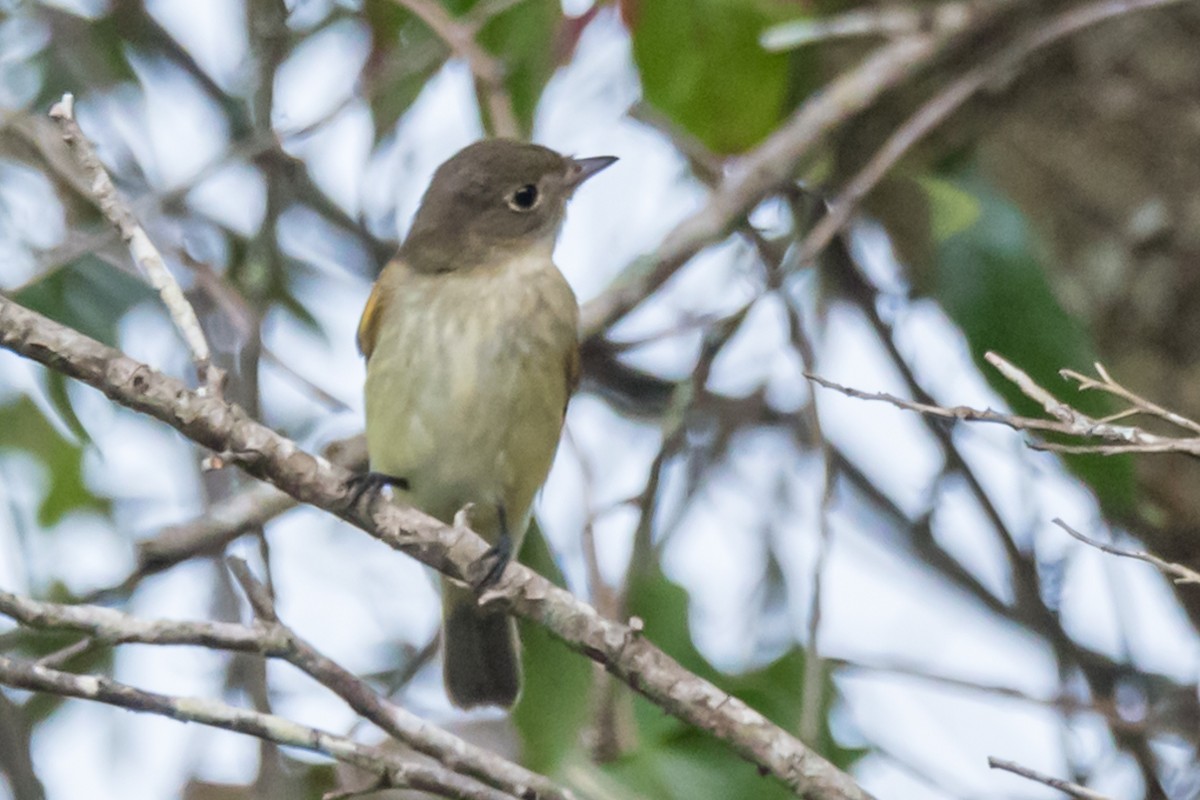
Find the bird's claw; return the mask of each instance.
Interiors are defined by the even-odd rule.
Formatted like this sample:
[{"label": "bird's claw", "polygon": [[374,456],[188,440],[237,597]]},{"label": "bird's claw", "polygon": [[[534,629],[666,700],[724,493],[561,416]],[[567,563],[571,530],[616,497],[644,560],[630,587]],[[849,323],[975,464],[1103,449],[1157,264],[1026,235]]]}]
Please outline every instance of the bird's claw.
[{"label": "bird's claw", "polygon": [[387,475],[379,472],[369,471],[355,474],[345,482],[345,489],[347,493],[346,508],[351,509],[357,506],[363,497],[370,492],[380,492],[386,485],[405,490],[410,489],[408,480],[402,477]]},{"label": "bird's claw", "polygon": [[513,556],[513,541],[508,527],[506,513],[503,505],[497,505],[499,538],[473,566],[471,584],[476,592],[482,592],[497,583],[503,574]]}]

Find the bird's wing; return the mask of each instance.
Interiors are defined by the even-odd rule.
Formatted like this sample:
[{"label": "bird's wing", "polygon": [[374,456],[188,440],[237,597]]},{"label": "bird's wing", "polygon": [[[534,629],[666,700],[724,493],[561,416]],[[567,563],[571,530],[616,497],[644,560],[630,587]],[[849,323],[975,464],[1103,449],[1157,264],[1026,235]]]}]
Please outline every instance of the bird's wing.
[{"label": "bird's wing", "polygon": [[567,406],[571,397],[575,392],[579,385],[581,376],[581,363],[580,348],[578,344],[574,344],[568,351],[566,361],[566,399],[564,403],[563,411],[564,419],[566,414]]},{"label": "bird's wing", "polygon": [[383,297],[385,290],[381,272],[381,279],[376,281],[368,298],[359,323],[357,333],[357,342],[360,353],[369,360],[376,343],[376,338],[384,304]]}]

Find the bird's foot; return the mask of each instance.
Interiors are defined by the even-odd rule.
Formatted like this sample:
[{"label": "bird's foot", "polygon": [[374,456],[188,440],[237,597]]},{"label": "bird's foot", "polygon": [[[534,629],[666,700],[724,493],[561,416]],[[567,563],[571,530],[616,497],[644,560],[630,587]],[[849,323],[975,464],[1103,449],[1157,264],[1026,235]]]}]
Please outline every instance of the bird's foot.
[{"label": "bird's foot", "polygon": [[346,498],[345,508],[350,509],[356,507],[363,497],[369,493],[379,493],[386,485],[407,491],[410,487],[408,480],[402,477],[387,475],[379,472],[370,471],[356,474],[345,482]]},{"label": "bird's foot", "polygon": [[513,540],[508,526],[505,508],[501,503],[496,505],[499,530],[499,538],[473,566],[471,584],[476,592],[482,592],[492,586],[500,579],[513,556]]}]

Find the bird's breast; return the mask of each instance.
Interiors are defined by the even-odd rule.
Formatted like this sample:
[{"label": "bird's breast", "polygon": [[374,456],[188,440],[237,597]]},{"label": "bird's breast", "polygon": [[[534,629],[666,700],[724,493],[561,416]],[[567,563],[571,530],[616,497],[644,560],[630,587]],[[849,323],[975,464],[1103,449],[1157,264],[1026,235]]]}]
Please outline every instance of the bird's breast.
[{"label": "bird's breast", "polygon": [[557,445],[569,389],[566,365],[576,344],[578,311],[573,292],[547,256],[511,259],[494,267],[439,274],[422,274],[405,270],[393,278],[368,368],[366,399],[368,444],[373,470],[407,478],[412,488],[411,501],[447,521],[463,503],[503,502],[516,523],[527,512],[535,492],[544,480]]}]

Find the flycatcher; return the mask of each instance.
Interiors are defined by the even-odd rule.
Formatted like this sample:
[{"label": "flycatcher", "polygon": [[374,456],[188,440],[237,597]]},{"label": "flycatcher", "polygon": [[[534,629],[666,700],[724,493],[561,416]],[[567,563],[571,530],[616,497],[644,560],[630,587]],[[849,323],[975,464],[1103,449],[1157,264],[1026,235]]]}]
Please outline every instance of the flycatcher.
[{"label": "flycatcher", "polygon": [[[529,526],[534,497],[545,480],[557,448],[567,403],[578,381],[578,305],[573,292],[553,262],[552,253],[569,198],[584,181],[617,160],[612,157],[573,159],[541,146],[506,140],[485,140],[469,146],[438,167],[417,211],[410,233],[373,288],[358,328],[358,345],[367,359],[366,430],[371,472],[366,482],[395,486],[398,498],[449,524],[459,510],[471,504],[470,526],[492,544],[490,578],[497,579]],[[479,609],[473,590],[443,581],[444,680],[451,700],[463,709],[487,703],[510,707],[519,695],[521,680],[515,624],[506,614]]]}]

